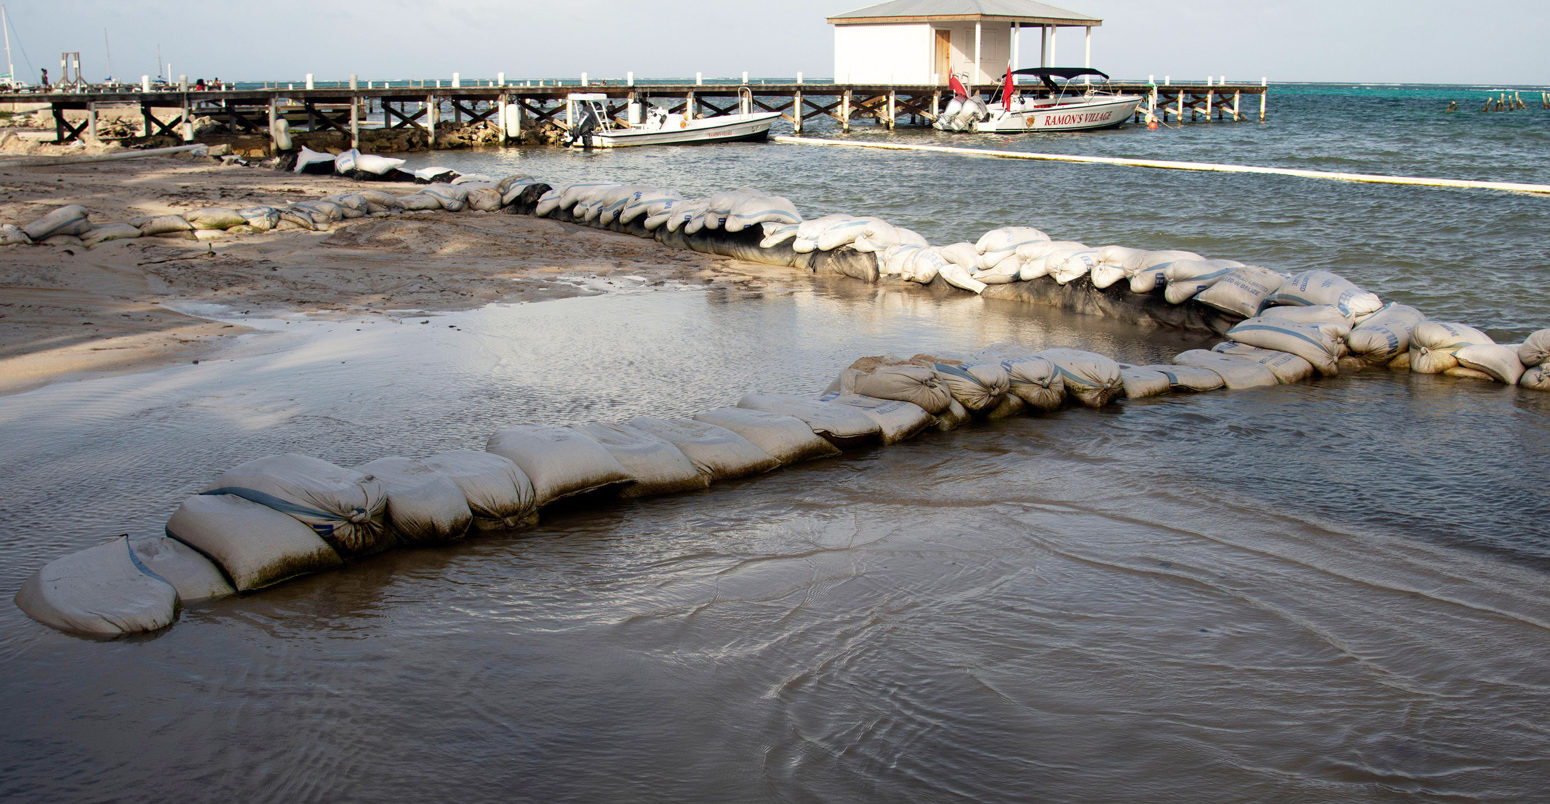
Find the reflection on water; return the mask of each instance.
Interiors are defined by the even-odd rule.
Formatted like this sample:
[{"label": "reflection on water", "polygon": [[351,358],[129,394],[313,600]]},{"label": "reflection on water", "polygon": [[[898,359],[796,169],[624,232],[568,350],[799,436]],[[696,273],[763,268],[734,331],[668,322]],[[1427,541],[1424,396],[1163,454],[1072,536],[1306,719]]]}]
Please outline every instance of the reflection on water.
[{"label": "reflection on water", "polygon": [[[1484,383],[1378,373],[1261,391],[1179,396],[1000,422],[805,465],[687,495],[555,514],[536,529],[440,549],[401,551],[256,595],[192,608],[162,636],[102,644],[60,636],[1,606],[3,706],[8,713],[0,798],[107,798],[148,790],[202,798],[518,798],[526,800],[1235,799],[1535,798],[1550,774],[1543,714],[1550,701],[1550,610],[1545,600],[1550,433],[1540,397]],[[259,455],[298,449],[344,464],[474,446],[505,424],[689,415],[759,389],[815,393],[857,355],[962,351],[1001,341],[1090,347],[1133,362],[1157,361],[1198,341],[964,298],[939,299],[839,284],[810,291],[685,291],[585,298],[423,318],[291,324],[243,342],[229,359],[38,389],[0,403],[5,589],[48,559],[116,533],[154,534],[179,500],[222,469]]]}]

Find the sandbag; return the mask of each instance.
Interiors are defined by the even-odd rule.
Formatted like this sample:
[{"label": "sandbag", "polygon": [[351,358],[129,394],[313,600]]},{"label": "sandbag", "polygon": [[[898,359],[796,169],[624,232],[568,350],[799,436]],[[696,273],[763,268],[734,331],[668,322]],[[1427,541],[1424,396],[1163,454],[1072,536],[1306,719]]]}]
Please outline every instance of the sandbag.
[{"label": "sandbag", "polygon": [[458,486],[473,517],[473,527],[481,531],[513,529],[533,524],[536,520],[538,506],[533,484],[523,470],[512,460],[492,453],[473,450],[458,450],[439,454],[423,459],[424,464],[443,473]]},{"label": "sandbag", "polygon": [[1426,318],[1419,310],[1405,305],[1390,303],[1352,329],[1346,338],[1349,351],[1369,365],[1385,365],[1409,349],[1413,330]]},{"label": "sandbag", "polygon": [[1056,410],[1062,406],[1066,395],[1062,376],[1055,364],[1046,358],[1033,355],[1030,351],[1012,344],[996,344],[981,350],[975,358],[979,360],[999,360],[1008,377],[1008,391],[1031,407],[1046,412]]},{"label": "sandbag", "polygon": [[237,214],[242,217],[245,223],[260,232],[272,230],[280,224],[280,214],[275,208],[267,206],[253,206],[237,210]]},{"label": "sandbag", "polygon": [[406,211],[439,211],[443,209],[441,200],[431,195],[422,192],[397,197],[400,207]]},{"label": "sandbag", "polygon": [[392,213],[402,210],[402,204],[396,197],[384,192],[372,190],[363,190],[357,195],[366,201],[368,214],[375,216]]},{"label": "sandbag", "polygon": [[508,458],[517,464],[532,482],[537,503],[541,507],[562,498],[630,482],[632,477],[610,453],[595,441],[572,429],[548,425],[524,425],[505,429],[491,436],[485,451]]},{"label": "sandbag", "polygon": [[68,205],[57,208],[40,218],[22,226],[22,232],[31,240],[35,242],[51,237],[62,235],[79,236],[85,234],[92,228],[86,208],[80,205]]},{"label": "sandbag", "polygon": [[1171,391],[1203,392],[1221,389],[1225,384],[1220,374],[1206,368],[1176,364],[1172,365],[1153,364],[1138,368],[1154,370],[1166,377]]},{"label": "sandbag", "polygon": [[949,432],[973,420],[973,415],[955,399],[944,412],[937,415],[935,426],[939,431]]},{"label": "sandbag", "polygon": [[1249,345],[1294,354],[1307,360],[1324,376],[1333,376],[1339,373],[1340,342],[1328,332],[1317,325],[1269,321],[1258,318],[1250,318],[1231,328],[1225,335],[1232,340]]},{"label": "sandbag", "polygon": [[908,362],[934,369],[940,380],[954,399],[972,412],[981,412],[991,410],[1009,390],[1010,379],[998,360],[976,360],[968,362],[949,358],[939,358],[919,353]]},{"label": "sandbag", "polygon": [[1023,274],[1024,263],[1017,254],[1013,253],[991,266],[972,271],[970,275],[974,280],[988,285],[1007,284],[1018,281]]},{"label": "sandbag", "polygon": [[380,483],[373,477],[306,455],[290,453],[248,461],[221,474],[200,493],[208,495],[232,495],[267,506],[293,517],[310,527],[343,557],[367,554],[392,545],[382,525],[387,499]]},{"label": "sandbag", "polygon": [[1550,368],[1545,364],[1530,367],[1521,374],[1518,384],[1521,387],[1539,391],[1550,391]]},{"label": "sandbag", "polygon": [[1550,360],[1550,329],[1543,329],[1533,333],[1519,346],[1518,357],[1525,366],[1538,366]]},{"label": "sandbag", "polygon": [[983,269],[991,268],[1025,244],[1051,240],[1047,234],[1035,228],[1013,226],[994,229],[986,232],[972,245],[979,257],[979,267]]},{"label": "sandbag", "polygon": [[346,215],[343,205],[324,199],[319,199],[312,201],[296,202],[290,205],[291,209],[301,211],[310,216],[315,225],[321,226],[336,223],[342,221]]},{"label": "sandbag", "polygon": [[360,154],[359,150],[352,148],[335,155],[334,172],[339,175],[344,176],[348,175],[356,169],[356,159]]},{"label": "sandbag", "polygon": [[405,159],[357,152],[354,161],[354,170],[359,174],[372,177],[384,177],[400,168],[406,163]]},{"label": "sandbag", "polygon": [[762,394],[748,393],[739,400],[737,407],[764,411],[801,419],[811,430],[842,449],[877,442],[881,436],[881,428],[876,422],[858,410],[847,406],[813,400],[786,394]]},{"label": "sandbag", "polygon": [[1199,260],[1204,258],[1197,253],[1179,250],[1160,250],[1143,252],[1126,260],[1125,267],[1131,292],[1142,294],[1153,293],[1159,283],[1165,282],[1167,268],[1178,260]]},{"label": "sandbag", "polygon": [[334,171],[335,157],[327,153],[315,151],[303,146],[297,156],[293,171],[298,174],[331,175]]},{"label": "sandbag", "polygon": [[96,226],[81,237],[83,243],[87,246],[94,246],[104,242],[125,239],[132,239],[140,237],[141,233],[139,229],[126,223],[109,223]]},{"label": "sandbag", "polygon": [[328,197],[324,200],[340,205],[344,219],[357,219],[370,215],[371,211],[369,202],[364,196],[358,193],[348,193]]},{"label": "sandbag", "polygon": [[784,464],[841,454],[840,450],[831,442],[818,434],[805,422],[794,417],[742,407],[724,407],[696,414],[693,419],[720,426],[737,433]]},{"label": "sandbag", "polygon": [[181,605],[235,595],[236,591],[218,566],[205,556],[182,542],[167,536],[129,541],[129,548],[144,567],[174,587]]},{"label": "sandbag", "polygon": [[934,416],[919,406],[906,401],[881,399],[855,394],[835,394],[823,396],[822,400],[849,406],[860,410],[879,425],[883,445],[890,445],[911,438],[934,422]]},{"label": "sandbag", "polygon": [[1410,370],[1417,373],[1432,374],[1443,373],[1458,366],[1455,351],[1468,344],[1492,344],[1494,340],[1479,330],[1463,324],[1428,321],[1418,323],[1412,333],[1410,355]]},{"label": "sandbag", "polygon": [[121,536],[108,542],[55,559],[29,576],[14,598],[18,607],[35,620],[58,630],[87,636],[108,637],[159,630],[173,624],[179,611],[177,592],[171,584],[148,570],[131,552],[127,537]]},{"label": "sandbag", "polygon": [[442,209],[451,212],[460,212],[467,206],[468,190],[460,186],[449,184],[433,184],[420,191],[424,194],[434,197],[440,202]]},{"label": "sandbag", "polygon": [[648,417],[637,417],[627,422],[630,426],[664,439],[679,449],[710,482],[727,481],[770,471],[780,466],[780,462],[768,453],[733,431],[707,422],[688,419],[667,420]]},{"label": "sandbag", "polygon": [[1028,409],[1028,405],[1021,398],[1009,393],[1001,398],[996,406],[983,414],[987,421],[993,421],[1022,414]]},{"label": "sandbag", "polygon": [[1086,351],[1067,348],[1054,348],[1040,351],[1035,354],[1052,362],[1059,370],[1067,395],[1089,407],[1102,407],[1113,401],[1123,390],[1123,382],[1119,365],[1109,357]]},{"label": "sandbag", "polygon": [[1468,344],[1456,350],[1454,356],[1460,366],[1482,372],[1499,382],[1511,385],[1517,384],[1526,368],[1518,357],[1519,345],[1489,344]]},{"label": "sandbag", "polygon": [[1161,372],[1151,368],[1131,366],[1121,366],[1121,375],[1124,397],[1132,399],[1139,399],[1168,393],[1172,387],[1169,378]]},{"label": "sandbag", "polygon": [[865,357],[857,360],[840,375],[840,390],[849,394],[857,394],[878,399],[905,401],[915,404],[933,415],[944,410],[953,397],[934,368],[909,363],[889,364],[884,357]]},{"label": "sandbag", "polygon": [[166,534],[196,550],[216,563],[238,591],[248,591],[276,584],[297,576],[333,569],[343,564],[342,558],[314,530],[296,519],[267,506],[228,494],[203,494],[188,497],[166,523]]},{"label": "sandbag", "polygon": [[1059,284],[1064,285],[1088,275],[1099,263],[1099,249],[1082,249],[1064,255],[1057,260],[1046,255],[1045,262],[1047,274]]},{"label": "sandbag", "polygon": [[1282,274],[1260,266],[1243,266],[1230,271],[1194,297],[1196,301],[1227,313],[1247,318],[1257,315],[1266,301],[1287,278]]},{"label": "sandbag", "polygon": [[793,224],[802,222],[802,218],[791,201],[785,197],[761,195],[744,199],[732,207],[723,224],[725,231],[736,232],[759,223],[770,222]]},{"label": "sandbag", "polygon": [[375,476],[387,494],[385,525],[390,535],[401,544],[440,544],[462,539],[472,525],[473,516],[462,489],[446,474],[418,460],[401,457],[383,457],[356,467],[357,471]]},{"label": "sandbag", "polygon": [[[1020,281],[1030,281],[1050,274],[1068,258],[1079,253],[1094,251],[1084,244],[1076,241],[1047,241],[1027,243],[1020,246],[1014,251],[1015,259],[1010,263],[1017,270],[1014,279]],[[1008,260],[1004,260],[996,265],[999,269],[1008,264]]]},{"label": "sandbag", "polygon": [[33,241],[25,234],[21,228],[12,224],[0,224],[0,246],[21,245],[30,245]]},{"label": "sandbag", "polygon": [[679,448],[662,438],[626,424],[604,423],[590,423],[579,426],[578,430],[601,445],[628,471],[634,482],[621,487],[620,497],[634,498],[705,489],[710,485],[711,478],[700,471]]},{"label": "sandbag", "polygon": [[1099,262],[1090,273],[1090,280],[1094,287],[1101,289],[1109,287],[1123,279],[1128,278],[1126,263],[1137,262],[1145,258],[1146,250],[1114,245],[1102,247],[1098,251]]},{"label": "sandbag", "polygon": [[1285,281],[1267,301],[1272,305],[1308,306],[1326,304],[1333,305],[1348,315],[1356,317],[1372,314],[1383,306],[1378,296],[1363,290],[1347,280],[1329,271],[1311,270],[1294,275]]},{"label": "sandbag", "polygon": [[629,224],[640,218],[650,218],[661,213],[673,204],[685,200],[677,191],[659,188],[648,190],[642,190],[629,200],[619,213],[616,219],[622,223]]},{"label": "sandbag", "polygon": [[1275,374],[1267,367],[1249,358],[1199,349],[1185,351],[1174,357],[1174,362],[1182,365],[1206,368],[1218,373],[1222,378],[1226,387],[1231,390],[1275,386],[1281,384]]},{"label": "sandbag", "polygon": [[1174,261],[1162,272],[1167,284],[1164,294],[1166,302],[1176,305],[1184,303],[1243,265],[1237,261],[1215,259],[1195,260],[1186,259]]},{"label": "sandbag", "polygon": [[1216,345],[1211,351],[1248,359],[1260,364],[1271,371],[1280,383],[1289,384],[1303,381],[1314,375],[1315,369],[1312,363],[1294,354],[1228,341]]},{"label": "sandbag", "polygon": [[1265,321],[1315,325],[1324,330],[1337,339],[1345,339],[1353,329],[1353,319],[1332,305],[1314,305],[1312,306],[1272,306],[1263,308],[1257,316]]},{"label": "sandbag", "polygon": [[184,213],[183,216],[195,230],[224,230],[237,226],[246,225],[247,220],[233,209],[214,207],[208,207]]},{"label": "sandbag", "polygon": [[458,176],[457,172],[449,168],[438,166],[430,166],[417,169],[411,172],[415,182],[419,184],[434,184],[449,183],[455,180]]},{"label": "sandbag", "polygon": [[492,187],[482,186],[470,189],[466,198],[467,208],[473,211],[498,211],[502,205],[502,199],[499,191]]},{"label": "sandbag", "polygon": [[130,223],[138,228],[142,236],[158,236],[172,234],[180,234],[192,231],[193,227],[185,218],[179,215],[170,214],[158,216],[132,219]]}]

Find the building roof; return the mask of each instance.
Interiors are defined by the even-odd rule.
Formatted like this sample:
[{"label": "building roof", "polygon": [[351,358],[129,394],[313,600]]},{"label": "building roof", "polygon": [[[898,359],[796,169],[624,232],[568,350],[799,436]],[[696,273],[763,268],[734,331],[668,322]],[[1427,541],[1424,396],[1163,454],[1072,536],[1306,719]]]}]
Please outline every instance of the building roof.
[{"label": "building roof", "polygon": [[891,1],[830,17],[826,20],[833,25],[967,21],[994,21],[1049,25],[1094,27],[1102,24],[1102,19],[1028,0],[891,0]]}]

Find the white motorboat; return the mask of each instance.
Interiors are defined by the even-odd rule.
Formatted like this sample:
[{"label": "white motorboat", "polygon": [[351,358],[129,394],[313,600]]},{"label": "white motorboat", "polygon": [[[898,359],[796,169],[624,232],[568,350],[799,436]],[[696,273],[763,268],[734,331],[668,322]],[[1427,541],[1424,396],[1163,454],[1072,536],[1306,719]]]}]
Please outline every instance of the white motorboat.
[{"label": "white motorboat", "polygon": [[[1070,131],[1103,129],[1121,125],[1128,121],[1145,98],[1119,93],[1110,88],[1107,74],[1088,68],[1030,68],[1008,72],[1004,85],[988,104],[975,97],[955,98],[933,124],[937,129],[1002,134],[1042,131]],[[1041,81],[1038,86],[1020,90],[1012,78],[1019,75],[1036,77]],[[1091,82],[1092,77],[1100,78],[1100,82]]]},{"label": "white motorboat", "polygon": [[636,124],[619,127],[607,110],[607,96],[601,93],[574,93],[567,96],[567,102],[571,104],[571,131],[566,144],[576,147],[613,147],[696,144],[767,140],[770,126],[781,116],[779,112],[746,112],[698,118],[670,112],[652,104],[645,104],[644,120]]}]

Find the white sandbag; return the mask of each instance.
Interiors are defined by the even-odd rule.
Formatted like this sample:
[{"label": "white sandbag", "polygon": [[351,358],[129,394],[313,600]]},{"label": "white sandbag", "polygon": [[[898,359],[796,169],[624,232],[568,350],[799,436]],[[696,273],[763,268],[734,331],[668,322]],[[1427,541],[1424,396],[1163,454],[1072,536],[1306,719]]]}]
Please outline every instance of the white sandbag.
[{"label": "white sandbag", "polygon": [[783,243],[793,240],[796,236],[799,228],[799,224],[783,224],[766,222],[761,224],[762,238],[758,247],[765,249],[773,248]]},{"label": "white sandbag", "polygon": [[1520,361],[1526,366],[1535,366],[1540,365],[1550,360],[1550,329],[1542,329],[1531,334],[1519,347],[1518,354]]},{"label": "white sandbag", "polygon": [[1061,265],[1071,255],[1090,250],[1085,244],[1074,241],[1037,241],[1021,245],[1013,252],[1017,266],[1016,281],[1030,281],[1050,274],[1053,267]]},{"label": "white sandbag", "polygon": [[970,275],[973,280],[989,285],[1002,284],[1008,284],[1019,281],[1023,269],[1024,263],[1018,255],[1014,252],[992,266],[973,271]]},{"label": "white sandbag", "polygon": [[478,530],[507,530],[529,525],[536,521],[538,504],[533,484],[521,468],[510,459],[496,454],[474,450],[458,450],[439,454],[423,459],[423,463],[447,476],[460,488],[473,518],[473,527]]},{"label": "white sandbag", "polygon": [[841,452],[833,443],[819,435],[805,422],[794,417],[742,407],[724,407],[696,414],[693,419],[720,426],[737,433],[784,464],[837,455]]},{"label": "white sandbag", "polygon": [[1527,367],[1520,360],[1518,354],[1520,344],[1469,344],[1458,349],[1453,355],[1460,366],[1482,372],[1499,382],[1510,385],[1516,385]]},{"label": "white sandbag", "polygon": [[567,185],[559,190],[560,199],[559,208],[563,210],[571,210],[577,204],[590,198],[599,197],[611,190],[621,187],[621,183],[613,182],[580,182]]},{"label": "white sandbag", "polygon": [[339,175],[343,176],[348,174],[356,169],[356,161],[360,154],[359,150],[353,148],[344,151],[338,154],[334,158],[334,172]]},{"label": "white sandbag", "polygon": [[142,236],[157,236],[171,234],[179,234],[192,231],[193,227],[186,219],[179,215],[168,214],[159,216],[133,219],[130,223],[138,228]]},{"label": "white sandbag", "polygon": [[534,210],[534,215],[540,217],[547,217],[559,208],[560,202],[563,196],[563,188],[551,188],[537,199]]},{"label": "white sandbag", "polygon": [[480,186],[470,189],[467,198],[467,208],[473,211],[491,212],[500,210],[502,206],[502,200],[500,192],[492,186]]},{"label": "white sandbag", "polygon": [[1316,325],[1336,338],[1345,339],[1353,329],[1353,319],[1338,308],[1331,305],[1314,305],[1312,306],[1269,306],[1261,310],[1258,317],[1266,321]]},{"label": "white sandbag", "polygon": [[[1352,329],[1346,337],[1349,351],[1369,365],[1386,365],[1408,350],[1415,327],[1425,320],[1424,314],[1415,308],[1395,303],[1390,303]],[[1321,309],[1317,308],[1270,308],[1276,310]]]},{"label": "white sandbag", "polygon": [[1099,265],[1099,249],[1082,249],[1065,255],[1057,261],[1049,256],[1045,257],[1045,265],[1048,275],[1060,285],[1064,285],[1088,275]]},{"label": "white sandbag", "polygon": [[542,507],[558,499],[630,482],[632,476],[601,445],[581,433],[569,428],[547,425],[524,425],[505,429],[491,436],[485,449],[489,452],[508,458],[517,464],[532,482],[538,506]]},{"label": "white sandbag", "polygon": [[356,219],[368,216],[370,212],[370,205],[363,195],[356,193],[347,193],[327,197],[323,200],[338,204],[341,209],[344,219]]},{"label": "white sandbag", "polygon": [[323,199],[313,201],[297,202],[290,205],[291,208],[302,211],[309,215],[315,224],[321,226],[339,222],[343,220],[345,215],[344,207],[338,203]]},{"label": "white sandbag", "polygon": [[1135,293],[1142,294],[1152,293],[1158,285],[1166,280],[1165,274],[1168,267],[1178,260],[1199,260],[1205,258],[1193,252],[1178,250],[1143,251],[1139,256],[1130,256],[1125,263],[1130,290]]},{"label": "white sandbag", "polygon": [[167,535],[190,546],[219,565],[237,591],[248,591],[276,584],[297,576],[333,569],[344,564],[337,552],[304,523],[270,507],[228,494],[202,494],[187,498],[165,525]]},{"label": "white sandbag", "polygon": [[117,240],[138,238],[142,235],[139,229],[126,223],[109,223],[96,226],[80,237],[84,245],[93,246],[106,242]]},{"label": "white sandbag", "polygon": [[1130,262],[1137,262],[1145,258],[1146,250],[1114,245],[1099,248],[1099,264],[1090,271],[1090,280],[1094,286],[1101,289],[1109,287],[1130,276],[1125,265]]},{"label": "white sandbag", "polygon": [[676,191],[660,188],[643,188],[629,198],[617,216],[619,222],[627,224],[643,217],[650,217],[660,212],[672,203],[682,201],[683,197]]},{"label": "white sandbag", "polygon": [[966,270],[971,272],[980,268],[979,261],[980,256],[973,244],[965,242],[958,242],[949,245],[933,247],[933,251],[939,254],[946,261],[961,266]]},{"label": "white sandbag", "polygon": [[280,221],[280,214],[275,208],[259,205],[236,210],[238,215],[242,217],[245,223],[260,232],[272,230],[278,226]]},{"label": "white sandbag", "polygon": [[935,417],[917,405],[906,401],[880,399],[857,394],[833,394],[824,396],[822,400],[856,408],[879,425],[883,445],[891,445],[910,438],[935,422]]},{"label": "white sandbag", "polygon": [[463,539],[472,524],[473,516],[462,490],[447,474],[421,461],[402,457],[383,457],[356,467],[357,471],[375,476],[382,485],[388,497],[385,523],[390,535],[402,544],[439,544]]},{"label": "white sandbag", "polygon": [[876,221],[851,243],[852,248],[865,253],[876,253],[897,245],[912,245],[922,247],[928,246],[929,242],[921,235],[904,227],[896,226],[880,221]]},{"label": "white sandbag", "polygon": [[1493,344],[1494,340],[1481,331],[1463,324],[1439,322],[1427,320],[1417,325],[1412,333],[1410,355],[1410,370],[1417,373],[1432,374],[1443,373],[1458,366],[1455,354],[1457,349],[1469,344]]},{"label": "white sandbag", "polygon": [[1211,351],[1251,360],[1270,370],[1281,384],[1290,384],[1303,381],[1313,376],[1316,371],[1312,363],[1294,354],[1252,346],[1231,341],[1226,341],[1215,346]]},{"label": "white sandbag", "polygon": [[[694,223],[703,216],[706,210],[707,202],[703,200],[688,200],[674,204],[663,213],[661,226],[665,226],[669,232],[677,232],[681,230],[691,234],[698,230]],[[655,220],[660,216],[654,216],[648,219],[647,227],[652,228],[651,221]]]},{"label": "white sandbag", "polygon": [[428,184],[439,183],[450,183],[458,176],[457,172],[449,168],[438,166],[430,166],[417,169],[411,172],[416,182]]},{"label": "white sandbag", "polygon": [[1339,374],[1338,363],[1342,344],[1336,337],[1318,325],[1250,318],[1229,329],[1226,336],[1236,342],[1297,355],[1307,360],[1324,376],[1333,376]]},{"label": "white sandbag", "polygon": [[951,396],[971,412],[982,412],[992,408],[1008,393],[1010,382],[1005,370],[998,361],[979,361],[969,364],[960,361],[917,355],[911,361],[934,369]]},{"label": "white sandbag", "polygon": [[450,212],[461,212],[467,207],[468,189],[460,186],[449,184],[432,184],[425,187],[421,192],[435,198],[440,202],[443,209]]},{"label": "white sandbag", "polygon": [[356,194],[367,202],[367,210],[369,214],[374,216],[396,212],[402,210],[402,204],[396,197],[385,192],[370,190],[363,190]]},{"label": "white sandbag", "polygon": [[986,283],[977,280],[972,277],[967,269],[956,263],[948,262],[939,268],[939,276],[952,286],[978,294],[982,292],[987,287]]},{"label": "white sandbag", "polygon": [[1166,377],[1171,391],[1204,392],[1220,389],[1225,385],[1221,375],[1209,369],[1194,366],[1154,364],[1140,367],[1157,371]]},{"label": "white sandbag", "polygon": [[1232,270],[1194,297],[1198,302],[1230,314],[1248,318],[1259,314],[1265,302],[1287,278],[1283,274],[1258,266],[1244,266]]},{"label": "white sandbag", "polygon": [[1550,391],[1550,364],[1542,364],[1527,368],[1519,378],[1518,386],[1538,391]]},{"label": "white sandbag", "polygon": [[173,624],[179,609],[177,593],[171,584],[148,571],[130,551],[127,537],[121,536],[108,542],[55,559],[28,577],[15,597],[16,604],[33,619],[58,630],[87,636],[108,637],[159,630]]},{"label": "white sandbag", "polygon": [[304,145],[300,150],[292,171],[299,174],[327,175],[333,173],[335,156],[327,153],[314,151]]},{"label": "white sandbag", "polygon": [[1219,374],[1227,388],[1233,390],[1275,386],[1281,384],[1275,374],[1267,367],[1249,358],[1199,349],[1185,351],[1175,356],[1172,362],[1188,366],[1196,366],[1209,369]]},{"label": "white sandbag", "polygon": [[652,188],[640,185],[622,185],[605,194],[594,220],[596,224],[606,226],[614,223],[627,204],[633,199]]},{"label": "white sandbag", "polygon": [[1354,317],[1369,315],[1379,310],[1383,305],[1378,296],[1363,290],[1347,280],[1329,271],[1309,270],[1292,276],[1268,299],[1268,303],[1277,305],[1302,306],[1329,304]]},{"label": "white sandbag", "polygon": [[400,169],[407,161],[403,159],[372,154],[365,154],[357,152],[354,162],[354,170],[360,173],[376,176],[385,176],[395,170]]},{"label": "white sandbag", "polygon": [[579,426],[578,430],[605,448],[631,475],[633,483],[623,487],[620,496],[626,499],[705,489],[710,485],[711,478],[700,471],[679,448],[662,438],[629,425],[612,423],[589,423]]},{"label": "white sandbag", "polygon": [[[1009,378],[1009,393],[1019,398],[1031,407],[1043,411],[1054,411],[1062,406],[1066,395],[1063,378],[1057,366],[1049,359],[1033,355],[1017,356],[1010,352],[1002,351],[998,357]],[[990,359],[998,356],[982,350],[980,354],[981,359]]]},{"label": "white sandbag", "polygon": [[1213,285],[1243,264],[1232,260],[1175,260],[1162,273],[1167,282],[1164,294],[1165,300],[1172,304],[1182,304]]},{"label": "white sandbag", "polygon": [[952,399],[951,393],[934,368],[910,363],[889,364],[877,356],[857,360],[841,374],[840,389],[843,393],[860,395],[878,399],[904,401],[914,404],[933,415],[943,411]]},{"label": "white sandbag", "polygon": [[440,199],[426,193],[421,192],[396,197],[400,207],[406,211],[440,211],[443,207]]},{"label": "white sandbag", "polygon": [[13,224],[0,224],[0,246],[23,245],[30,245],[33,241],[25,234],[21,228]]},{"label": "white sandbag", "polygon": [[780,466],[780,462],[771,455],[733,431],[707,422],[690,419],[661,419],[650,417],[637,417],[627,422],[630,426],[661,438],[673,444],[712,482],[732,480],[770,471]]},{"label": "white sandbag", "polygon": [[383,526],[387,498],[380,483],[371,476],[306,455],[287,453],[248,461],[219,475],[202,493],[212,495],[229,494],[270,507],[295,518],[310,527],[343,557],[372,552],[391,545]]},{"label": "white sandbag", "polygon": [[510,205],[516,202],[521,195],[530,187],[541,182],[533,177],[525,175],[516,175],[506,177],[497,182],[496,187],[501,194],[502,205]]},{"label": "white sandbag", "polygon": [[[291,206],[276,209],[280,224],[286,224],[306,230],[315,230],[319,227],[309,211]],[[440,202],[435,202],[438,210]]]},{"label": "white sandbag", "polygon": [[813,400],[787,394],[759,394],[752,393],[742,396],[737,407],[769,412],[800,419],[814,432],[842,448],[874,442],[880,439],[881,429],[877,423],[858,410],[847,406]]},{"label": "white sandbag", "polygon": [[1066,392],[1070,397],[1089,407],[1102,407],[1113,401],[1124,390],[1119,364],[1105,356],[1082,350],[1066,348],[1054,348],[1040,351],[1035,354],[1052,362],[1060,372]]},{"label": "white sandbag", "polygon": [[[933,282],[942,271],[947,269],[947,260],[933,247],[917,248],[901,267],[900,277],[905,280],[925,285]],[[901,246],[897,248],[911,248],[911,246]]]},{"label": "white sandbag", "polygon": [[451,185],[483,185],[494,186],[495,182],[494,178],[486,174],[480,173],[474,173],[470,174],[460,174],[451,180]]},{"label": "white sandbag", "polygon": [[[798,224],[798,238],[816,242],[829,227],[859,221],[855,216],[839,214],[830,214],[811,219],[805,220]],[[863,224],[856,224],[864,229]]]},{"label": "white sandbag", "polygon": [[180,604],[188,604],[235,595],[236,591],[218,566],[205,556],[182,542],[166,536],[129,541],[129,549],[145,568],[175,588]]},{"label": "white sandbag", "polygon": [[828,251],[853,243],[858,238],[867,233],[868,229],[879,223],[887,223],[876,218],[866,217],[858,217],[835,222],[823,229],[822,233],[816,238],[818,249]]},{"label": "white sandbag", "polygon": [[208,207],[184,213],[183,217],[197,230],[224,230],[237,226],[246,225],[247,220],[233,209],[216,207]]},{"label": "white sandbag", "polygon": [[1124,396],[1131,399],[1145,398],[1168,393],[1171,389],[1171,383],[1166,374],[1151,368],[1131,366],[1121,366],[1121,374]]},{"label": "white sandbag", "polygon": [[972,245],[979,256],[979,266],[982,270],[991,268],[1025,244],[1051,240],[1049,236],[1040,230],[1030,227],[1011,226],[993,229],[986,232]]},{"label": "white sandbag", "polygon": [[759,223],[771,222],[787,224],[797,224],[803,220],[793,203],[785,197],[762,195],[745,199],[733,207],[725,220],[723,227],[726,231],[737,232]]}]

